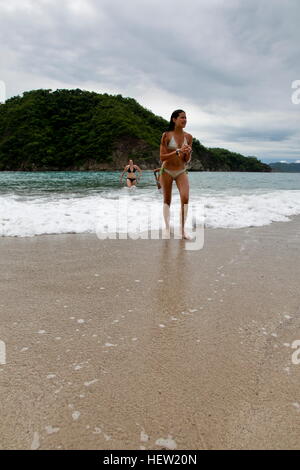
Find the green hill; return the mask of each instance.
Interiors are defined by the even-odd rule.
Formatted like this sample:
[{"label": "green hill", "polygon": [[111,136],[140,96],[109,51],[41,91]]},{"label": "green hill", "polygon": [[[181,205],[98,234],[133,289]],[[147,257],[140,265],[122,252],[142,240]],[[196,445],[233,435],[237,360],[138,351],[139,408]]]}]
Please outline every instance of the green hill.
[{"label": "green hill", "polygon": [[[0,170],[20,170],[24,171],[49,170],[120,170],[132,158],[144,169],[156,167],[159,163],[159,146],[162,133],[167,129],[168,122],[142,106],[134,98],[125,98],[120,95],[101,94],[78,89],[74,90],[59,89],[55,91],[43,89],[23,92],[23,96],[15,96],[0,105]],[[247,157],[222,149],[205,148],[198,140],[193,139],[193,160],[191,169],[211,171],[271,171],[271,168],[254,157]]]}]

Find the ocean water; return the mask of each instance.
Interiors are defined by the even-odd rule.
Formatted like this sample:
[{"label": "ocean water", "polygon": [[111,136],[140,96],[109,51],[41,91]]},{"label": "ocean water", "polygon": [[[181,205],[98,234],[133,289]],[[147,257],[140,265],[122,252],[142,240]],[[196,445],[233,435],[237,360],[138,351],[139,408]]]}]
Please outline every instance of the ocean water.
[{"label": "ocean water", "polygon": [[[29,237],[44,234],[77,233],[95,233],[114,230],[118,233],[139,230],[159,229],[162,225],[162,195],[156,186],[153,171],[144,171],[140,182],[137,188],[129,189],[124,184],[120,185],[119,180],[120,172],[0,172],[0,236]],[[235,172],[189,172],[190,200],[187,226],[204,223],[206,227],[232,229],[270,224],[275,221],[289,222],[293,216],[300,213],[300,173],[257,173]],[[178,190],[174,181],[173,188],[171,210],[174,226],[179,223],[180,200]]]}]

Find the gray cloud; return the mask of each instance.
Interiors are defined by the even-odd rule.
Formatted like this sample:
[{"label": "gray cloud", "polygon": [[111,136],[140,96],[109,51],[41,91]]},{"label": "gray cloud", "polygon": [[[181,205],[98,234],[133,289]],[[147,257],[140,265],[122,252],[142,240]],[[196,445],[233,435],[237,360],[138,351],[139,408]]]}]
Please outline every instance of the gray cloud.
[{"label": "gray cloud", "polygon": [[188,130],[206,145],[222,142],[233,150],[250,155],[254,141],[256,153],[261,158],[279,154],[278,144],[287,146],[285,157],[300,158],[299,106],[291,104],[291,82],[300,78],[299,28],[300,6],[298,0],[250,0],[209,0],[180,2],[176,0],[119,1],[95,0],[2,0],[0,4],[0,52],[1,80],[5,80],[8,97],[29,89],[75,87],[118,93],[135,98],[148,108],[168,119],[173,109],[183,106],[188,116]]},{"label": "gray cloud", "polygon": [[227,139],[229,138],[231,141],[248,142],[283,142],[288,141],[292,137],[297,135],[297,130],[293,129],[278,129],[244,128],[240,129],[236,128],[223,128],[217,137]]}]

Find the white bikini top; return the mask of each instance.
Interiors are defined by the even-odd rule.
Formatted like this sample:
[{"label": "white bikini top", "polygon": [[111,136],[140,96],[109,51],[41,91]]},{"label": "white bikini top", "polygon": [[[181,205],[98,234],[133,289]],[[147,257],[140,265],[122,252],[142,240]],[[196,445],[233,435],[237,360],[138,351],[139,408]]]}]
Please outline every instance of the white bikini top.
[{"label": "white bikini top", "polygon": [[[168,148],[172,149],[176,149],[179,148],[175,140],[173,134],[172,137],[168,145]],[[183,144],[188,144],[186,137],[187,136],[184,136],[184,140]]]}]

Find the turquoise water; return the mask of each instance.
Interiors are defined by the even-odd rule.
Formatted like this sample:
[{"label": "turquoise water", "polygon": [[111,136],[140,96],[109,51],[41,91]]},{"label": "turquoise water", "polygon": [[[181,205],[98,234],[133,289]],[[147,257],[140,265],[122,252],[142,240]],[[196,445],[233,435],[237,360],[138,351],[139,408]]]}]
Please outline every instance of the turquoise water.
[{"label": "turquoise water", "polygon": [[[43,195],[49,193],[75,193],[84,195],[95,192],[104,191],[108,189],[117,191],[122,187],[119,183],[120,172],[73,172],[0,172],[0,194],[17,194],[32,195],[32,193]],[[235,190],[243,192],[254,190],[300,190],[300,173],[258,173],[236,172],[190,172],[189,177],[191,188],[197,191],[209,191],[214,192]],[[155,183],[153,172],[148,171],[144,171],[139,185],[139,189],[144,189],[151,188]],[[123,176],[123,181],[125,184],[125,179]]]}]

